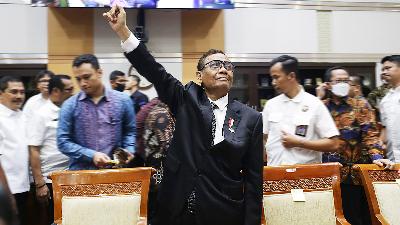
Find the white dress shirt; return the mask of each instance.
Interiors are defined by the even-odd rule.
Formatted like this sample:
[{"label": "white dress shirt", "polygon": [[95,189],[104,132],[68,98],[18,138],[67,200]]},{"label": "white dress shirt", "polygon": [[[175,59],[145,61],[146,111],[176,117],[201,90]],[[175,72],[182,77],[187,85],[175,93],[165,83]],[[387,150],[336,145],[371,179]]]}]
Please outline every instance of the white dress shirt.
[{"label": "white dress shirt", "polygon": [[14,111],[1,104],[0,105],[0,153],[1,151],[0,160],[1,164],[6,176],[12,194],[22,193],[29,191],[28,164],[28,149],[25,132],[25,122],[24,114],[20,110]]},{"label": "white dress shirt", "polygon": [[140,43],[140,41],[131,33],[129,37],[126,41],[122,42],[121,41],[121,46],[124,52],[128,53],[132,51],[137,48]]},{"label": "white dress shirt", "polygon": [[40,153],[41,169],[43,177],[47,184],[52,182],[47,177],[50,173],[56,171],[65,170],[68,168],[69,158],[58,150],[57,143],[56,141],[57,137],[56,133],[57,131],[59,114],[60,108],[54,104],[48,99],[45,104],[37,111],[36,111],[32,117],[31,128],[27,130],[28,140],[28,144],[32,146],[40,146]]},{"label": "white dress shirt", "polygon": [[282,131],[295,136],[300,139],[307,140],[315,140],[323,138],[330,138],[339,135],[338,130],[326,106],[316,97],[306,92],[302,88],[298,95],[291,99],[282,94],[268,101],[265,106],[263,112],[263,133],[268,135],[268,139],[265,147],[267,154],[267,165],[271,166],[284,165],[302,164],[321,163],[322,159],[322,152],[314,151],[301,148],[285,148],[281,141]]},{"label": "white dress shirt", "polygon": [[223,126],[227,110],[228,100],[228,94],[223,97],[215,101],[212,101],[210,98],[209,101],[212,102],[218,106],[219,107],[213,110],[213,111],[216,121],[216,127],[214,141],[214,145],[218,144],[219,143],[224,140],[223,130]]},{"label": "white dress shirt", "polygon": [[[41,108],[47,101],[48,100],[42,97],[44,96],[40,93],[38,94],[33,96],[28,99],[25,104],[22,111],[23,111],[25,118],[26,122],[26,126],[27,130],[29,130],[33,128],[32,122],[32,118],[34,114],[34,112]],[[30,183],[33,183],[34,181],[32,173],[32,172],[29,168],[29,173]]]},{"label": "white dress shirt", "polygon": [[43,96],[42,94],[38,94],[29,98],[26,102],[23,108],[23,111],[28,122],[31,120],[31,116],[33,115],[34,111],[38,110],[41,107],[47,102],[47,99],[43,98]]},{"label": "white dress shirt", "polygon": [[394,88],[396,89],[391,89],[382,100],[379,108],[381,113],[381,117],[382,123],[386,128],[387,146],[387,158],[396,163],[400,163],[400,87]]}]

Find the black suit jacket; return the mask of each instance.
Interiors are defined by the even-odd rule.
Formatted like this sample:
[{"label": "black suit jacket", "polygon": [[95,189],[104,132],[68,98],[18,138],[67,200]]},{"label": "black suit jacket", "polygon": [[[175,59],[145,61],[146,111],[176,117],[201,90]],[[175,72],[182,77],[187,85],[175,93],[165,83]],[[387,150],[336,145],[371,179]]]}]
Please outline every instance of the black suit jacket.
[{"label": "black suit jacket", "polygon": [[[164,175],[162,184],[159,191],[158,208],[156,224],[165,224],[172,225],[179,224],[179,220],[188,197],[192,190],[196,188],[196,220],[199,225],[259,225],[261,221],[263,153],[262,140],[262,118],[260,113],[237,101],[229,101],[223,131],[225,140],[212,147],[212,138],[211,123],[213,114],[210,103],[202,87],[192,82],[185,86],[171,75],[158,63],[154,59],[141,43],[136,49],[125,55],[137,71],[154,84],[160,99],[168,105],[176,119],[176,127],[164,166]],[[231,122],[230,128],[227,121]]]}]

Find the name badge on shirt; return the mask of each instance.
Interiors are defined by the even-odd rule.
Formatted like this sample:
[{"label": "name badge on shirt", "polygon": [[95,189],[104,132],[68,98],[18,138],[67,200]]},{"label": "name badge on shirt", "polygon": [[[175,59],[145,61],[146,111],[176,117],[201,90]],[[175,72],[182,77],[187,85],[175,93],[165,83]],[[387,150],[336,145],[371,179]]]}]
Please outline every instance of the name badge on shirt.
[{"label": "name badge on shirt", "polygon": [[307,133],[308,125],[299,125],[297,126],[296,127],[295,134],[299,136],[305,137]]}]

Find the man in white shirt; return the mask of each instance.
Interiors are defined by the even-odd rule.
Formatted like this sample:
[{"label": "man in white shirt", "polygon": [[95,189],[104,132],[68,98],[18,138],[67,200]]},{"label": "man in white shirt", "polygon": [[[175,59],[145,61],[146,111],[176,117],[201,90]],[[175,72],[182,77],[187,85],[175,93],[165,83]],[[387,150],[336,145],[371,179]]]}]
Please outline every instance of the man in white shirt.
[{"label": "man in white shirt", "polygon": [[382,100],[380,104],[380,108],[381,116],[382,123],[385,128],[382,135],[384,140],[387,144],[387,158],[396,163],[400,163],[400,55],[393,55],[384,57],[381,61],[382,65],[382,74],[391,86],[392,87],[390,90]]},{"label": "man in white shirt", "polygon": [[0,161],[6,176],[11,192],[14,196],[17,204],[19,219],[22,225],[27,224],[26,215],[27,210],[26,206],[26,202],[28,195],[29,188],[28,167],[28,149],[25,136],[25,121],[24,116],[20,109],[25,99],[25,91],[23,83],[17,78],[7,76],[0,79],[0,97],[1,101],[0,108]]},{"label": "man in white shirt", "polygon": [[49,81],[48,87],[49,99],[32,117],[32,124],[35,129],[28,129],[28,140],[30,155],[30,163],[34,180],[36,197],[39,202],[45,203],[47,209],[46,213],[49,225],[54,221],[53,212],[52,189],[51,180],[46,177],[53,171],[65,170],[68,168],[69,158],[61,153],[57,148],[56,137],[60,107],[64,101],[72,95],[73,91],[73,85],[70,76],[66,75],[58,75],[52,77]]},{"label": "man in white shirt", "polygon": [[270,73],[272,78],[272,84],[276,90],[280,95],[268,101],[265,106],[263,112],[263,126],[264,140],[267,157],[267,162],[268,166],[318,163],[322,163],[322,152],[335,152],[338,148],[338,142],[336,137],[339,133],[331,116],[325,105],[316,97],[308,93],[306,93],[298,81],[298,63],[297,58],[285,55],[283,55],[271,61]]},{"label": "man in white shirt", "polygon": [[45,104],[45,103],[48,99],[49,95],[48,90],[48,83],[51,77],[54,76],[54,73],[50,71],[46,70],[42,70],[36,75],[35,80],[37,90],[41,93],[38,94],[33,96],[27,100],[23,108],[23,111],[28,122],[30,122],[34,111],[35,111]]}]

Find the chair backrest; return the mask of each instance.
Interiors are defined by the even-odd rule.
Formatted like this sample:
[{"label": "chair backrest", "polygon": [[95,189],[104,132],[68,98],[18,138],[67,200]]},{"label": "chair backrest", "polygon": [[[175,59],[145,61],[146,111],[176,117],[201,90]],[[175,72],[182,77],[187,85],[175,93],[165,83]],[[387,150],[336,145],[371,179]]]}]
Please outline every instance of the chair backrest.
[{"label": "chair backrest", "polygon": [[374,164],[357,164],[352,167],[360,174],[362,183],[367,197],[369,208],[371,216],[371,220],[374,225],[383,224],[400,224],[400,183],[396,183],[396,180],[400,179],[400,174],[397,172],[400,168],[400,164],[396,164],[392,170],[387,170]]},{"label": "chair backrest", "polygon": [[[344,218],[341,203],[340,180],[340,169],[341,165],[338,163],[327,163],[325,164],[293,165],[288,166],[264,167],[263,176],[263,188],[264,202],[262,224],[274,225],[279,224],[348,224]],[[301,189],[304,194],[306,202],[293,202],[292,189]],[[303,210],[301,217],[298,221],[289,222],[291,220],[296,220],[298,215],[295,215],[298,210]],[[313,209],[321,210],[318,215],[314,212],[310,212]],[[311,222],[314,218],[320,218],[317,223]],[[330,219],[320,217],[323,212]],[[282,219],[285,215],[288,218]],[[268,221],[264,221],[267,216]]]},{"label": "chair backrest", "polygon": [[95,170],[69,171],[63,171],[55,172],[50,175],[53,185],[54,217],[57,224],[62,220],[62,199],[64,196],[73,197],[80,196],[85,197],[89,197],[109,195],[127,195],[140,194],[141,198],[140,209],[140,217],[147,218],[147,204],[150,180],[153,168],[148,167],[144,167],[140,168],[113,169]]}]

